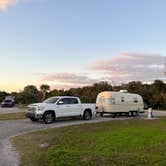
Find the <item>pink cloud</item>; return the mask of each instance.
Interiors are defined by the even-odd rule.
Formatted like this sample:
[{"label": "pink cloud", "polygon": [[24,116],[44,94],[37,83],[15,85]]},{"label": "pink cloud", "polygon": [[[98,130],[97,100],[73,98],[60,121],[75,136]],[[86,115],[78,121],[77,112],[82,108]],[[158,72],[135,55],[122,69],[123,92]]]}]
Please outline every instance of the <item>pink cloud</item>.
[{"label": "pink cloud", "polygon": [[10,6],[16,3],[16,0],[0,0],[0,11],[4,11],[5,10]]},{"label": "pink cloud", "polygon": [[78,85],[74,85],[60,84],[52,84],[51,87],[52,90],[55,89],[61,90],[62,89],[66,90],[72,88],[77,88],[82,86]]},{"label": "pink cloud", "polygon": [[131,53],[125,52],[118,55],[109,59],[103,60],[96,62],[93,63],[90,68],[92,71],[102,75],[105,76],[105,79],[110,80],[119,84],[120,83],[124,83],[130,81],[144,81],[142,82],[152,81],[156,79],[160,79],[164,80],[165,78],[164,73],[164,69],[165,69],[164,65],[166,62],[166,57],[158,54],[149,54]]},{"label": "pink cloud", "polygon": [[45,0],[0,0],[0,12],[3,11],[7,10],[8,8],[9,7],[17,3],[18,2],[23,3],[21,4],[26,4],[35,2],[42,3],[47,1]]},{"label": "pink cloud", "polygon": [[96,80],[97,82],[97,80],[90,78],[87,76],[79,74],[69,73],[56,73],[54,74],[48,74],[44,75],[42,79],[46,81],[46,80],[49,81],[55,81],[63,83],[79,84],[88,84],[95,83]]},{"label": "pink cloud", "polygon": [[95,83],[100,81],[101,80],[91,78],[87,76],[82,74],[70,73],[62,73],[48,74],[44,73],[40,74],[40,73],[38,74],[41,79],[42,82],[46,82],[52,86],[50,87],[53,87],[59,89],[67,89],[75,87],[79,87],[89,85],[91,85]]},{"label": "pink cloud", "polygon": [[[119,55],[103,60],[102,60],[92,63],[88,69],[88,74],[86,73],[56,73],[50,74],[44,73],[40,73],[36,74],[39,76],[41,82],[48,83],[52,87],[58,89],[67,89],[75,87],[80,87],[93,84],[102,81],[106,81],[112,84],[113,85],[124,83],[126,83],[130,81],[134,81],[151,82],[157,79],[165,80],[164,72],[165,68],[164,64],[166,63],[166,57],[158,54],[148,54],[130,53],[124,52]],[[94,75],[96,79],[92,78]]]}]

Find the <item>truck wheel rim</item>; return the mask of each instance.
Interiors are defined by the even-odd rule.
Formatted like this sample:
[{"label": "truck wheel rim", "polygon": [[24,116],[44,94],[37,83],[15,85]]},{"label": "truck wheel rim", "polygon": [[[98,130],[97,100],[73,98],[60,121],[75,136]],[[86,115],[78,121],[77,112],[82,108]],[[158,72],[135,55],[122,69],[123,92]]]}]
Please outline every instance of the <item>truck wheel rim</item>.
[{"label": "truck wheel rim", "polygon": [[89,112],[86,112],[85,115],[86,119],[90,119],[90,116]]},{"label": "truck wheel rim", "polygon": [[47,114],[46,117],[46,121],[49,123],[53,121],[53,117],[52,114]]}]

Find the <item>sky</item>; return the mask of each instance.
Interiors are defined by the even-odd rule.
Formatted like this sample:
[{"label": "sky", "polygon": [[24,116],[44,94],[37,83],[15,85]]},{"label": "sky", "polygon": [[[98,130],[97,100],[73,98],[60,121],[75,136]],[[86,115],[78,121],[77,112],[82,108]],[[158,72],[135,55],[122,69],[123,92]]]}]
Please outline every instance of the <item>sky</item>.
[{"label": "sky", "polygon": [[165,44],[166,40],[166,9],[165,11],[166,4],[165,0],[80,0],[0,0],[0,91],[21,91],[27,85],[33,84],[38,87],[42,84],[49,84],[51,88],[64,89],[94,84],[95,82],[106,81],[114,85],[134,81],[151,82],[156,79],[160,79],[165,81],[164,70],[164,63],[166,63],[166,48]]}]

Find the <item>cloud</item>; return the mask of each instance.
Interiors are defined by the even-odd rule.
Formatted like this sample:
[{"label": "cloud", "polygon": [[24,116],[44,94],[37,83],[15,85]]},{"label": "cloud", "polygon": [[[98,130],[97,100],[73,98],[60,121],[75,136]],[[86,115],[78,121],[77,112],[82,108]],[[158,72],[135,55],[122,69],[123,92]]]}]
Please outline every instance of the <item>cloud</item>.
[{"label": "cloud", "polygon": [[9,8],[7,7],[9,7],[17,3],[18,2],[24,4],[33,3],[34,2],[41,3],[39,2],[43,3],[47,1],[48,0],[0,0],[0,12],[5,11]]},{"label": "cloud", "polygon": [[102,60],[92,63],[88,69],[88,73],[56,73],[52,74],[44,73],[36,73],[39,77],[40,78],[40,82],[49,84],[52,88],[61,89],[66,89],[80,87],[94,84],[95,83],[102,81],[106,81],[112,84],[112,85],[116,85],[133,81],[152,82],[157,79],[165,80],[164,71],[165,69],[166,57],[158,54],[146,54],[134,53],[124,52],[116,56],[103,60]]},{"label": "cloud", "polygon": [[93,63],[90,68],[93,72],[96,72],[101,75],[105,77],[105,80],[110,80],[116,84],[127,83],[125,82],[134,81],[140,81],[145,82],[154,81],[155,79],[159,79],[163,80],[165,79],[164,72],[165,67],[164,65],[166,62],[166,57],[158,54],[146,54],[134,53],[124,52],[119,55],[111,58],[109,59],[103,60],[96,62]]},{"label": "cloud", "polygon": [[37,75],[41,76],[40,77],[42,82],[47,82],[52,85],[52,87],[59,89],[63,89],[61,88],[68,89],[74,87],[79,87],[89,85],[91,85],[95,83],[100,81],[101,80],[91,78],[87,76],[82,74],[70,73],[60,73],[50,74],[42,73]]},{"label": "cloud", "polygon": [[16,3],[18,1],[16,0],[0,0],[0,11],[4,11],[10,6]]}]

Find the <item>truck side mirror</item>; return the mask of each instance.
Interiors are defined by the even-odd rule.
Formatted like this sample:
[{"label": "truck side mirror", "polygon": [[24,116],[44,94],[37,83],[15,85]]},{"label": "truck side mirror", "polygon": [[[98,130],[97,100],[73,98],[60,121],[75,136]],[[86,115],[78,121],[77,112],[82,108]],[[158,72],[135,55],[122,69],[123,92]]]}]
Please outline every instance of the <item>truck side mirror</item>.
[{"label": "truck side mirror", "polygon": [[61,105],[65,103],[63,101],[59,101],[58,104],[59,105]]}]

